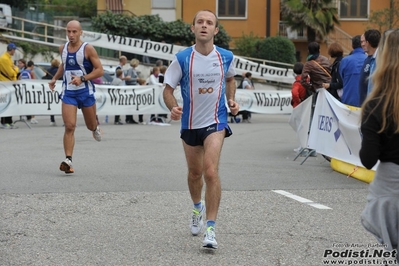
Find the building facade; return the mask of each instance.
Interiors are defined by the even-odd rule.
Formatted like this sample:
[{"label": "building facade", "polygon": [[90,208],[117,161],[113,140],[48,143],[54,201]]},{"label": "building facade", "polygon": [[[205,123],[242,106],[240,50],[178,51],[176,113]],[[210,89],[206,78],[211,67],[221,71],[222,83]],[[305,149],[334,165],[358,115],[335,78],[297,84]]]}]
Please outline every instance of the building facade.
[{"label": "building facade", "polygon": [[[297,56],[301,62],[306,58],[307,52],[307,41],[306,30],[300,31],[291,31],[281,19],[280,10],[280,0],[203,0],[199,1],[187,0],[97,0],[97,6],[99,13],[109,9],[113,12],[127,12],[138,16],[152,14],[158,14],[162,17],[164,21],[172,21],[177,19],[181,19],[187,23],[191,23],[193,18],[197,11],[204,9],[208,9],[216,13],[220,23],[232,38],[230,47],[234,48],[234,41],[244,35],[248,35],[252,32],[254,36],[262,38],[280,35],[285,36],[293,41],[297,50]],[[327,56],[328,44],[336,41],[342,44],[348,54],[351,50],[351,36],[360,35],[368,28],[377,27],[369,23],[369,17],[372,11],[379,10],[390,7],[392,0],[380,0],[376,1],[368,0],[349,0],[347,5],[338,0],[334,2],[338,9],[338,14],[340,22],[335,31],[325,40],[321,41],[321,52]]]}]

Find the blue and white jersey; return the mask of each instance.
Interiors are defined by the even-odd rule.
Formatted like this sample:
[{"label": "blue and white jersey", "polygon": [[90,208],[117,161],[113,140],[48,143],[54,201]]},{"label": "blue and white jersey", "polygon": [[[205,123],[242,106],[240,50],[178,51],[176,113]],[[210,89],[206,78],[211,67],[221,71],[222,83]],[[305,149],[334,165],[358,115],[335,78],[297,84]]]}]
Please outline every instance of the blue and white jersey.
[{"label": "blue and white jersey", "polygon": [[83,82],[80,86],[76,86],[72,84],[68,84],[72,81],[72,76],[76,76],[80,77],[92,72],[93,68],[92,64],[89,60],[85,58],[85,48],[87,44],[86,42],[82,44],[80,48],[74,53],[68,52],[68,47],[69,41],[64,46],[61,56],[64,68],[63,85],[62,95],[69,95],[71,96],[83,93],[88,91],[91,96],[95,91],[94,84],[90,81]]},{"label": "blue and white jersey", "polygon": [[176,88],[180,83],[181,93],[183,100],[182,129],[196,129],[203,128],[216,123],[228,123],[228,111],[226,105],[225,89],[226,85],[226,78],[232,77],[236,74],[232,63],[234,57],[232,52],[219,47],[215,46],[212,52],[205,56],[195,50],[195,44],[177,54],[165,73],[164,83],[169,84],[172,88]]},{"label": "blue and white jersey", "polygon": [[19,80],[20,79],[32,79],[31,71],[33,71],[29,69],[25,69],[21,72]]}]

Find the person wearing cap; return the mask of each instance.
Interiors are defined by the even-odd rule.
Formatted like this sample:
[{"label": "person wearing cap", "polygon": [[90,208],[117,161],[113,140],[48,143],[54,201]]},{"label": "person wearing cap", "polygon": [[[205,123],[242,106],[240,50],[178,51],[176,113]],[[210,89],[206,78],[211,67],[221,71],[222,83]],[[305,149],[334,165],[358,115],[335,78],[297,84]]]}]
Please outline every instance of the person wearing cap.
[{"label": "person wearing cap", "polygon": [[[14,55],[17,48],[15,44],[10,42],[7,46],[7,51],[0,56],[0,81],[16,81],[19,71],[18,67],[14,65],[12,58],[13,54]],[[1,124],[3,128],[11,128],[12,126],[13,120],[12,122],[12,117],[2,117],[1,120]]]}]

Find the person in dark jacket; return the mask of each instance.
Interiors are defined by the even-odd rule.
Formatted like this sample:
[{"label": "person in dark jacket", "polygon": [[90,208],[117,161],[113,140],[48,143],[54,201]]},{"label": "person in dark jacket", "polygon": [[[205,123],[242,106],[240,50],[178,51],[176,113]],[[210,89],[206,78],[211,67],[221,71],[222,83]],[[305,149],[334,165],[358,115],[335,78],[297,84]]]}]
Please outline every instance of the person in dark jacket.
[{"label": "person in dark jacket", "polygon": [[330,83],[331,79],[331,65],[328,59],[324,56],[320,54],[320,45],[316,42],[312,42],[308,44],[308,50],[309,54],[307,58],[307,62],[304,65],[301,77],[301,84],[308,90],[314,92],[318,89],[323,88],[323,83]]},{"label": "person in dark jacket", "polygon": [[323,83],[323,87],[329,92],[337,99],[340,100],[340,96],[342,96],[343,81],[339,73],[339,69],[340,63],[343,57],[343,50],[342,46],[338,43],[335,42],[330,45],[328,50],[328,54],[329,54],[331,58],[335,58],[335,59],[331,67],[331,82],[329,83]]}]

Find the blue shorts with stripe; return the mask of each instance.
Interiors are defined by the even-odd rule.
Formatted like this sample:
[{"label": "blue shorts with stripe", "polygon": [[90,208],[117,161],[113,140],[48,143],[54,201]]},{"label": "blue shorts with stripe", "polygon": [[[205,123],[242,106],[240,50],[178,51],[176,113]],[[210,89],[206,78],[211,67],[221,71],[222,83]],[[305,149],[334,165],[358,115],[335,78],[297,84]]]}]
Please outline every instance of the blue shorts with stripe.
[{"label": "blue shorts with stripe", "polygon": [[96,99],[94,95],[95,94],[89,94],[89,92],[87,91],[82,93],[76,94],[71,94],[69,93],[60,95],[60,99],[64,102],[63,103],[76,106],[80,109],[83,107],[90,107],[96,103]]}]

